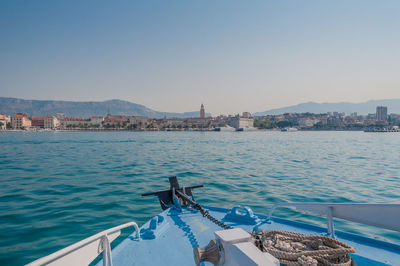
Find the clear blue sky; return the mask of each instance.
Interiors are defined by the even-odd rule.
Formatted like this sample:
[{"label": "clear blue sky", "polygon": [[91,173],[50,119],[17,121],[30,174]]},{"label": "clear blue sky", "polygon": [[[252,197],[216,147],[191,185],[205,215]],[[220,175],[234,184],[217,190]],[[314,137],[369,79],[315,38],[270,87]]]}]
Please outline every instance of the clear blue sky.
[{"label": "clear blue sky", "polygon": [[176,112],[197,110],[203,101],[207,111],[214,114],[263,111],[269,109],[308,101],[327,102],[346,101],[359,102],[371,99],[400,98],[400,1],[233,1],[103,1],[43,0],[37,1],[1,0],[0,8],[0,96],[32,99],[89,100],[121,99],[143,104],[156,110]]}]

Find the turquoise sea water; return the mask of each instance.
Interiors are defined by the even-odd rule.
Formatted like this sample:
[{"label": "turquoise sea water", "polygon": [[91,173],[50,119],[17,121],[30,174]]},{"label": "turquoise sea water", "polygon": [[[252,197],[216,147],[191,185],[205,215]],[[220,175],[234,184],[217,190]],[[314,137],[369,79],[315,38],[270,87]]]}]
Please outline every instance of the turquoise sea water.
[{"label": "turquoise sea water", "polygon": [[[36,133],[0,133],[0,265],[19,265],[27,263],[110,227],[134,220],[140,225],[161,210],[155,197],[140,197],[141,193],[165,189],[168,185],[167,176],[178,175],[181,184],[188,185],[204,184],[205,187],[194,191],[197,200],[201,203],[229,208],[238,204],[249,205],[255,212],[266,213],[274,203],[284,201],[349,202],[400,203],[400,133],[328,132],[118,132],[42,132]],[[337,220],[336,228],[394,242],[400,244],[400,235],[386,230],[380,230]],[[276,216],[325,225],[325,219],[288,209],[275,212]]]}]

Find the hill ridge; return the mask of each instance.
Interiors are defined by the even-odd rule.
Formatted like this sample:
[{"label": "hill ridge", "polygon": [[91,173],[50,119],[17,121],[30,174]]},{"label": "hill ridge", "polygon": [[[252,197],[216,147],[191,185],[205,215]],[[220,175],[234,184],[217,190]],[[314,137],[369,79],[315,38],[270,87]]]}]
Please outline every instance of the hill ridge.
[{"label": "hill ridge", "polygon": [[321,103],[311,101],[289,106],[278,108],[271,109],[266,111],[253,113],[253,115],[257,116],[266,115],[274,115],[288,113],[303,113],[307,112],[314,113],[341,112],[348,114],[355,112],[361,115],[365,115],[369,113],[375,113],[376,109],[376,106],[382,105],[388,107],[388,113],[400,113],[400,99],[382,99],[380,100],[371,100],[364,102],[359,103],[343,102],[339,102],[331,103],[327,102]]},{"label": "hill ridge", "polygon": [[[68,117],[78,117],[105,116],[109,110],[112,115],[130,115],[145,116],[151,118],[161,118],[165,115],[170,118],[173,117],[181,118],[192,117],[196,117],[200,116],[200,111],[178,113],[155,111],[143,105],[124,100],[116,99],[101,101],[76,101],[54,100],[30,100],[18,98],[6,97],[0,97],[0,113],[12,115],[19,112],[28,114],[30,116],[55,115],[59,112],[63,113]],[[211,116],[208,112],[206,115]]]}]

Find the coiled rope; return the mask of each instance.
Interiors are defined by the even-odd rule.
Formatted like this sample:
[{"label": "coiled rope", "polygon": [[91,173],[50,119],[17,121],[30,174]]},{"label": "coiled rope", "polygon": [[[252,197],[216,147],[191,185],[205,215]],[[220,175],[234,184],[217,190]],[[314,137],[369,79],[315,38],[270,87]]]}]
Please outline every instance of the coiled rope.
[{"label": "coiled rope", "polygon": [[266,231],[258,232],[254,231],[252,235],[256,238],[256,244],[261,250],[269,253],[278,259],[281,264],[292,266],[306,265],[311,266],[323,265],[334,266],[346,266],[355,265],[355,263],[348,253],[355,253],[355,248],[347,245],[339,241],[329,237],[317,235],[310,235],[280,230],[268,230]]},{"label": "coiled rope", "polygon": [[[321,265],[332,266],[356,266],[355,262],[347,253],[355,253],[355,248],[347,245],[339,241],[329,237],[317,235],[310,235],[281,230],[267,230],[261,232],[253,231],[252,235],[255,239],[255,244],[261,251],[269,253],[280,261],[280,263],[289,266],[317,266]],[[231,229],[233,228],[212,216],[198,203],[182,192],[175,190],[180,198],[195,209],[200,211],[203,216],[224,229]]]}]

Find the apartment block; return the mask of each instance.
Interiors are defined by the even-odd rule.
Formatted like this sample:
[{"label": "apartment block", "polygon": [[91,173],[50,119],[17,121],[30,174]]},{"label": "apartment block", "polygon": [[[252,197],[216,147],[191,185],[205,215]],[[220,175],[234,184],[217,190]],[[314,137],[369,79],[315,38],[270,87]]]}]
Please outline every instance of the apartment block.
[{"label": "apartment block", "polygon": [[18,113],[17,114],[13,116],[11,120],[12,126],[12,128],[16,129],[29,128],[31,127],[32,123],[30,119],[28,118],[26,114]]}]

